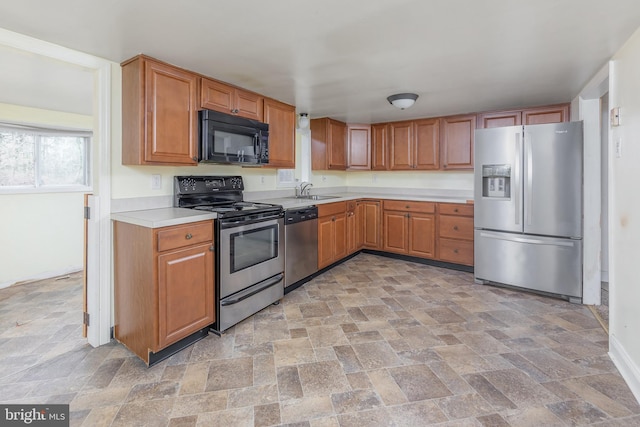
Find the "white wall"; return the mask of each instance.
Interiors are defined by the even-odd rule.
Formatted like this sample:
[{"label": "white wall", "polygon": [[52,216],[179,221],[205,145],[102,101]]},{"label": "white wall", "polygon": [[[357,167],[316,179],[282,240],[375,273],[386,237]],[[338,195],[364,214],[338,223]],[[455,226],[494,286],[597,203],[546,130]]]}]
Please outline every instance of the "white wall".
[{"label": "white wall", "polygon": [[[638,261],[640,257],[640,193],[638,185],[640,181],[640,169],[638,165],[640,154],[640,32],[639,29],[614,56],[610,64],[609,108],[620,107],[621,113],[621,125],[610,129],[609,169],[609,255],[610,319],[610,353],[637,398],[640,399],[640,317],[637,312],[640,302],[640,275],[638,271]],[[615,146],[618,140],[621,141],[621,156],[616,156]]]},{"label": "white wall", "polygon": [[[6,287],[16,282],[51,277],[82,269],[84,233],[83,218],[83,192],[73,193],[46,193],[0,194],[0,287]],[[38,109],[0,103],[0,120],[5,121],[90,129],[93,125],[93,117],[89,116]]]}]

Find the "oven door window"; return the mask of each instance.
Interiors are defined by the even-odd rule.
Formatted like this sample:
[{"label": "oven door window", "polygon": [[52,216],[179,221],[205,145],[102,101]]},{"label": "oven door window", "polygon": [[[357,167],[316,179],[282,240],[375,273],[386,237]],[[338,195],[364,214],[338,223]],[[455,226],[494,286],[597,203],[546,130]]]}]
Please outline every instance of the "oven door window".
[{"label": "oven door window", "polygon": [[278,224],[230,234],[230,272],[234,273],[278,257]]}]

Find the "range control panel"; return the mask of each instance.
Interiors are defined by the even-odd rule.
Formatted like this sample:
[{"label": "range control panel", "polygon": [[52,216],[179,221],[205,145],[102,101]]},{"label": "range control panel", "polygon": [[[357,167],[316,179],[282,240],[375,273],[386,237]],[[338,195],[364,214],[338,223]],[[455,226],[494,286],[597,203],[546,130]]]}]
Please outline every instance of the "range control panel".
[{"label": "range control panel", "polygon": [[174,176],[175,194],[179,194],[183,195],[190,194],[202,194],[229,191],[243,191],[244,189],[243,181],[241,176]]}]

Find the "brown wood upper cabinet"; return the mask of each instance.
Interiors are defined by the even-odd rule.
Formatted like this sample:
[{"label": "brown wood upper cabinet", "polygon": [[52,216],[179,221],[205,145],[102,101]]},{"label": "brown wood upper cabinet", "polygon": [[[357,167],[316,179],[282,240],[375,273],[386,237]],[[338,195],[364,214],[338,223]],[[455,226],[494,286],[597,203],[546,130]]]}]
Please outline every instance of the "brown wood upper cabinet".
[{"label": "brown wood upper cabinet", "polygon": [[260,121],[263,121],[263,106],[264,98],[257,94],[220,82],[206,78],[201,78],[200,91],[200,107],[203,109],[208,109],[222,112]]},{"label": "brown wood upper cabinet", "polygon": [[370,152],[371,146],[371,126],[358,124],[347,124],[347,169],[352,170],[371,170],[371,156]]},{"label": "brown wood upper cabinet", "polygon": [[388,155],[388,139],[389,125],[384,123],[382,124],[377,124],[371,125],[371,170],[389,170]]},{"label": "brown wood upper cabinet", "polygon": [[440,131],[439,126],[440,119],[425,119],[410,121],[389,123],[389,161],[391,170],[408,170],[417,169],[426,170],[439,168],[439,139]]},{"label": "brown wood upper cabinet", "polygon": [[477,128],[490,128],[511,126],[522,125],[522,111],[510,110],[512,111],[502,111],[482,113],[478,115]]},{"label": "brown wood upper cabinet", "polygon": [[566,122],[570,120],[569,113],[570,104],[560,104],[556,105],[532,108],[523,110],[522,116],[523,124],[526,125]]},{"label": "brown wood upper cabinet", "polygon": [[311,140],[312,162],[312,170],[346,170],[347,165],[346,160],[346,149],[347,127],[346,123],[341,122],[328,118],[321,118],[310,120]]},{"label": "brown wood upper cabinet", "polygon": [[295,168],[295,107],[283,103],[269,98],[264,98],[264,122],[269,124],[269,163],[263,167],[291,168]]},{"label": "brown wood upper cabinet", "polygon": [[445,170],[460,169],[473,169],[473,160],[474,136],[476,125],[476,114],[468,115],[453,116],[441,118],[440,161],[441,169]]},{"label": "brown wood upper cabinet", "polygon": [[510,126],[520,125],[522,124],[526,125],[552,123],[557,123],[569,121],[570,103],[538,107],[521,110],[495,111],[482,113],[478,115],[477,128],[488,128]]},{"label": "brown wood upper cabinet", "polygon": [[197,165],[197,98],[198,76],[182,69],[140,55],[122,64],[122,165],[144,165],[148,164],[167,165]]}]

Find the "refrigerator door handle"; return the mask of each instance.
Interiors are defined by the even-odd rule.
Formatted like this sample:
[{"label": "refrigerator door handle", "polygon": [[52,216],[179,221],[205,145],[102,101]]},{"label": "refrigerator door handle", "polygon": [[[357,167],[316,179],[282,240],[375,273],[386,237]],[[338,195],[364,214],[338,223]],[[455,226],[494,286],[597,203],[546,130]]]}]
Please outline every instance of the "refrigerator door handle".
[{"label": "refrigerator door handle", "polygon": [[514,181],[515,195],[514,193],[515,201],[515,224],[520,224],[521,213],[520,210],[521,206],[520,187],[520,172],[521,140],[521,131],[515,134],[516,140],[516,155],[514,165]]},{"label": "refrigerator door handle", "polygon": [[502,240],[529,244],[544,245],[559,246],[574,247],[576,242],[570,241],[563,241],[556,239],[552,241],[539,239],[529,238],[510,236],[506,236],[503,234],[493,233],[484,231],[480,231],[480,236],[483,237]]},{"label": "refrigerator door handle", "polygon": [[527,163],[527,171],[526,194],[525,206],[526,212],[526,217],[527,225],[531,225],[532,219],[532,197],[533,177],[532,146],[531,142],[530,137],[525,136],[526,155]]}]

